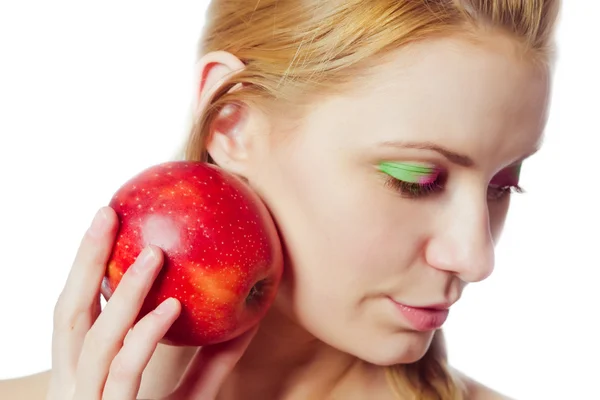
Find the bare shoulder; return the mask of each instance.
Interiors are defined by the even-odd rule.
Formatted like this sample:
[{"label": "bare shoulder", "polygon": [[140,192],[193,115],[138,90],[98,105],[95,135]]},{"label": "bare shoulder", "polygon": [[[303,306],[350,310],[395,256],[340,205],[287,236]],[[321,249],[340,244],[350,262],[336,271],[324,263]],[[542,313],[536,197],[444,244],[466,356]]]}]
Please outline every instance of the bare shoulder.
[{"label": "bare shoulder", "polygon": [[[141,398],[162,397],[172,392],[186,369],[197,348],[189,347],[178,347],[159,344],[143,374],[140,390],[138,394]],[[0,380],[0,399],[37,400],[45,400],[47,395],[52,370],[42,372],[27,376],[6,380]]]},{"label": "bare shoulder", "polygon": [[466,390],[467,397],[465,398],[468,400],[515,400],[496,391],[478,382],[459,371],[454,369],[453,372],[457,380],[463,384]]},{"label": "bare shoulder", "polygon": [[50,376],[51,375],[50,371],[45,371],[36,374],[7,380],[0,381],[0,398],[30,400],[41,400],[45,399],[47,394]]}]

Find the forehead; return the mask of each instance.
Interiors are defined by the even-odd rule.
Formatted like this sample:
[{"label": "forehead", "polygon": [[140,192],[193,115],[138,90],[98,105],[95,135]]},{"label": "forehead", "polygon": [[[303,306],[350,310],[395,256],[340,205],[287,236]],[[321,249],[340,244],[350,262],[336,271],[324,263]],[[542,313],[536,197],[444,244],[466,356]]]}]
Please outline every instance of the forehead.
[{"label": "forehead", "polygon": [[[458,38],[437,38],[417,43],[389,54],[381,64],[371,70],[368,77],[357,81],[346,95],[326,99],[316,107],[308,120],[307,134],[321,135],[319,141],[343,142],[345,146],[369,146],[383,141],[415,140],[432,141],[471,155],[476,159],[495,153],[498,157],[510,158],[535,147],[540,140],[545,123],[549,89],[548,70],[522,57],[517,45],[508,40],[500,38],[477,44]],[[323,129],[327,129],[328,135],[323,135]]]}]

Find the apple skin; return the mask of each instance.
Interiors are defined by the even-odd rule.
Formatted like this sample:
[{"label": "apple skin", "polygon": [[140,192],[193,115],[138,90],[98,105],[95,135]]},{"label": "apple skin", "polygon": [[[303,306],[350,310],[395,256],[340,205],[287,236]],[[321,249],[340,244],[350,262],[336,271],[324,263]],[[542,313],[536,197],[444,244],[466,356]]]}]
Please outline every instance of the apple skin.
[{"label": "apple skin", "polygon": [[108,300],[116,288],[125,272],[137,257],[143,248],[150,244],[160,247],[164,255],[164,264],[143,304],[137,321],[169,297],[178,298],[182,307],[181,314],[160,342],[178,346],[201,346],[223,342],[242,334],[260,321],[274,301],[283,270],[282,249],[277,230],[269,212],[259,196],[241,179],[211,164],[191,161],[172,161],[152,166],[132,178],[119,188],[109,203],[119,217],[119,227],[100,292]]}]

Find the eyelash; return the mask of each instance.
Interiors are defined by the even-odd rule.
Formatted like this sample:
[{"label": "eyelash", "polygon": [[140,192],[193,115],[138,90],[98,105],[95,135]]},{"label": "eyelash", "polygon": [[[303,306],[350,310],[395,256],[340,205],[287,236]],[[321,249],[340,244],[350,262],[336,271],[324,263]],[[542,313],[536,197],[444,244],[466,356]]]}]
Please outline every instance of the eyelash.
[{"label": "eyelash", "polygon": [[[490,199],[493,201],[499,201],[503,199],[505,197],[510,195],[514,193],[516,193],[520,194],[525,193],[525,191],[521,186],[517,185],[506,185],[502,186],[498,185],[489,185],[497,188],[494,188],[500,192],[500,193],[497,198]],[[489,198],[489,190],[488,192],[488,200]]]},{"label": "eyelash", "polygon": [[[433,181],[425,184],[406,182],[395,178],[388,175],[386,181],[386,186],[400,193],[404,198],[415,199],[425,197],[442,190],[445,179],[445,175],[441,174]],[[502,186],[498,185],[489,185],[499,192],[497,195],[490,199],[489,190],[488,191],[488,200],[495,201],[499,201],[513,193],[525,193],[524,189],[518,185],[506,185]]]},{"label": "eyelash", "polygon": [[431,182],[424,184],[408,182],[403,181],[390,176],[388,176],[386,180],[386,186],[387,186],[400,193],[404,197],[414,199],[426,196],[441,190],[443,186],[440,182],[439,178]]}]

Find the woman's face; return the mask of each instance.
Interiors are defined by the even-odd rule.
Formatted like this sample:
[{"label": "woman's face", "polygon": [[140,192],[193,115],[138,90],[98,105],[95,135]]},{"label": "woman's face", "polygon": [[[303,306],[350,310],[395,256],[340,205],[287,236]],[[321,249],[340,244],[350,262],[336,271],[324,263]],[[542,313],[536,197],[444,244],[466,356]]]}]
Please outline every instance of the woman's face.
[{"label": "woman's face", "polygon": [[545,122],[549,91],[549,71],[520,57],[513,42],[497,36],[480,45],[449,38],[426,41],[397,52],[368,79],[357,80],[352,93],[318,102],[300,125],[284,137],[273,134],[248,178],[272,210],[284,240],[288,263],[277,306],[311,334],[330,345],[374,363],[382,365],[414,361],[423,355],[432,340],[434,330],[442,321],[436,317],[422,317],[402,306],[419,307],[448,306],[458,301],[467,283],[481,281],[490,275],[494,266],[494,250],[506,217],[512,187],[517,184],[521,161],[539,147]]}]

